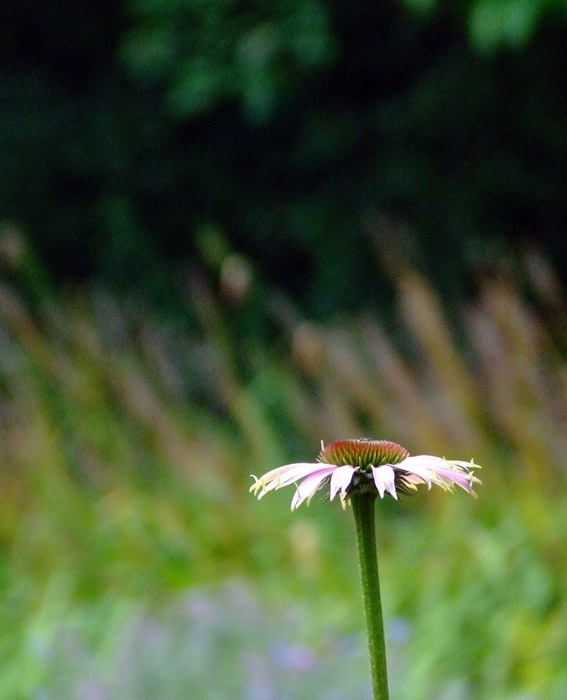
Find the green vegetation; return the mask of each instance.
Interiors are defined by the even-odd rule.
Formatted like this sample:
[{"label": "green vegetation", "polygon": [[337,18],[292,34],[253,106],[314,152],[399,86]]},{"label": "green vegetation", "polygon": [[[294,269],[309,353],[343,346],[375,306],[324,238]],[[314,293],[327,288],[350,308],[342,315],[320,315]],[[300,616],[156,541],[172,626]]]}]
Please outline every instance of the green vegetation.
[{"label": "green vegetation", "polygon": [[[474,457],[484,468],[478,501],[431,491],[404,500],[401,507],[386,500],[379,504],[378,525],[383,591],[392,657],[392,696],[402,698],[541,698],[563,700],[567,689],[566,509],[564,504],[567,394],[561,333],[567,308],[551,269],[542,257],[526,258],[523,274],[481,282],[479,295],[450,323],[436,294],[423,277],[408,268],[396,280],[396,325],[389,332],[375,313],[320,327],[302,319],[283,296],[259,283],[250,265],[248,285],[236,299],[224,263],[213,287],[207,283],[202,268],[193,271],[185,302],[200,322],[182,327],[156,318],[133,299],[121,302],[95,286],[58,301],[43,290],[36,296],[24,285],[32,255],[21,255],[20,266],[1,290],[1,376],[2,388],[0,524],[1,546],[1,698],[82,697],[78,687],[98,688],[99,696],[184,698],[192,687],[199,698],[245,697],[258,672],[299,698],[315,686],[343,698],[357,692],[365,656],[351,514],[333,503],[289,513],[290,493],[283,492],[259,504],[248,494],[249,476],[290,460],[314,457],[321,438],[367,435],[396,439],[416,453],[438,453],[457,458]],[[234,329],[249,307],[264,312],[264,322],[279,326],[281,342],[244,347]],[[301,649],[302,668],[288,685],[269,644]],[[195,642],[195,634],[217,659],[223,674],[209,689]],[[331,673],[335,690],[317,680],[342,657],[353,658],[344,674]],[[269,665],[242,675],[250,655]],[[222,592],[225,579],[239,580],[238,594]],[[203,604],[211,622],[198,617]]]}]

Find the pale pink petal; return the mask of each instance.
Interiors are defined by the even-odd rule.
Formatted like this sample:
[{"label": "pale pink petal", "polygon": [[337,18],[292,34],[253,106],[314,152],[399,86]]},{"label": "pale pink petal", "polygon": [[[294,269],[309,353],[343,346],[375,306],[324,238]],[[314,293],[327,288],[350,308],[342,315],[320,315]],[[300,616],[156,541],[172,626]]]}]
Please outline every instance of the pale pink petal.
[{"label": "pale pink petal", "polygon": [[287,465],[292,468],[288,468],[285,473],[277,477],[275,481],[276,485],[275,486],[276,489],[289,485],[309,475],[318,471],[323,466],[319,463],[297,463],[299,464]]},{"label": "pale pink petal", "polygon": [[323,482],[336,468],[334,465],[332,465],[307,476],[304,480],[298,487],[291,503],[291,509],[294,510],[298,508],[305,499],[310,500]]},{"label": "pale pink petal", "polygon": [[252,486],[251,490],[255,493],[260,492],[259,499],[269,491],[278,489],[291,484],[320,469],[320,463],[294,463],[272,470],[264,475]]},{"label": "pale pink petal", "polygon": [[[415,474],[411,472],[405,472],[403,475],[404,481],[406,482],[418,484],[427,484],[429,480],[427,481],[422,477]],[[403,471],[402,469],[398,471]]]},{"label": "pale pink petal", "polygon": [[374,482],[381,498],[383,498],[386,490],[396,499],[398,498],[395,486],[395,472],[391,465],[383,465],[379,467],[371,466]]},{"label": "pale pink petal", "polygon": [[404,485],[412,489],[413,490],[417,490],[417,485],[428,484],[424,479],[412,473],[406,472],[403,476]]},{"label": "pale pink petal", "polygon": [[446,465],[447,461],[440,457],[428,455],[417,455],[408,457],[401,462],[398,466],[405,463],[414,464],[424,467],[428,469],[435,469],[436,467]]},{"label": "pale pink petal", "polygon": [[471,482],[473,478],[471,474],[450,468],[450,466],[436,469],[437,474],[441,477],[455,483],[469,493],[472,491],[472,484]]},{"label": "pale pink petal", "polygon": [[353,473],[357,468],[349,465],[345,466],[337,467],[332,474],[330,484],[330,500],[333,500],[339,490],[341,491],[341,496],[344,496],[345,493],[352,480]]},{"label": "pale pink petal", "polygon": [[293,463],[285,465],[276,468],[268,472],[262,476],[260,480],[266,483],[291,471],[295,471],[299,468],[303,468],[308,469],[318,466],[318,463]]},{"label": "pale pink petal", "polygon": [[470,463],[459,461],[451,461],[438,457],[427,455],[421,455],[419,456],[409,457],[404,460],[395,467],[412,473],[424,479],[430,486],[432,481],[444,488],[451,489],[453,482],[469,493],[472,493],[472,481],[478,481],[469,473]]},{"label": "pale pink petal", "polygon": [[419,456],[414,457],[408,457],[401,462],[395,465],[393,465],[394,469],[406,471],[407,472],[413,474],[418,477],[431,488],[432,468],[428,465],[428,461],[423,462]]}]

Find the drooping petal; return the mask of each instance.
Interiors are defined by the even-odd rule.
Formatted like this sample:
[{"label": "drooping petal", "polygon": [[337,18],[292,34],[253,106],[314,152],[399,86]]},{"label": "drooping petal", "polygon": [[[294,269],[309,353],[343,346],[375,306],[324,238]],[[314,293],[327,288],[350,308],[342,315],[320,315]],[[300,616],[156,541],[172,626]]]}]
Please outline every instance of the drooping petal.
[{"label": "drooping petal", "polygon": [[432,469],[429,465],[428,460],[424,461],[418,456],[408,457],[398,464],[394,465],[394,469],[405,471],[418,477],[427,484],[429,489],[431,488],[432,473]]},{"label": "drooping petal", "polygon": [[383,498],[386,490],[396,499],[398,498],[395,486],[395,472],[391,465],[383,465],[378,467],[371,466],[372,473],[375,484],[381,498]]},{"label": "drooping petal", "polygon": [[430,487],[432,482],[447,490],[453,490],[453,484],[458,485],[470,494],[474,494],[472,487],[472,482],[481,483],[473,475],[471,471],[471,464],[461,461],[452,461],[429,455],[418,455],[420,456],[409,457],[394,467],[415,475],[425,480]]},{"label": "drooping petal", "polygon": [[403,474],[402,481],[404,486],[412,490],[417,491],[417,485],[426,484],[427,482],[422,478],[407,472]]},{"label": "drooping petal", "polygon": [[259,491],[259,499],[268,492],[288,485],[303,478],[316,470],[320,469],[320,463],[293,463],[272,470],[265,474],[252,485],[250,491],[257,495]]},{"label": "drooping petal", "polygon": [[309,475],[304,480],[298,487],[291,502],[291,510],[297,509],[303,501],[308,500],[308,503],[326,478],[327,479],[332,473],[336,467],[331,465]]},{"label": "drooping petal", "polygon": [[285,465],[276,468],[264,474],[259,480],[259,481],[263,483],[267,483],[279,477],[281,477],[291,471],[294,471],[299,468],[303,468],[308,469],[314,466],[317,466],[317,463],[293,463]]},{"label": "drooping petal", "polygon": [[346,491],[352,480],[353,474],[357,468],[353,466],[348,465],[335,468],[331,477],[330,486],[330,500],[333,500],[337,493],[337,492],[341,491],[341,499],[346,493]]},{"label": "drooping petal", "polygon": [[437,475],[442,478],[456,484],[469,493],[472,493],[472,486],[473,482],[480,482],[471,473],[465,472],[447,467],[443,467],[438,469],[437,470]]}]

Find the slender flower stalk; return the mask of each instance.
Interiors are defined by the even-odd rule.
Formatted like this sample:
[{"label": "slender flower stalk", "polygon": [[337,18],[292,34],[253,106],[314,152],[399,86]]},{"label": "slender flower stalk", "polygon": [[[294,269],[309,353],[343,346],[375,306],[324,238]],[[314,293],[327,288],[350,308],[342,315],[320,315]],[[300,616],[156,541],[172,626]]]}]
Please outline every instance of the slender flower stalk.
[{"label": "slender flower stalk", "polygon": [[343,508],[350,502],[354,514],[365,618],[367,629],[374,700],[388,700],[386,657],[377,560],[375,522],[375,501],[378,496],[383,499],[387,494],[397,500],[399,494],[416,490],[419,484],[436,485],[447,491],[454,491],[456,485],[475,497],[473,485],[481,482],[474,475],[474,463],[444,459],[427,455],[411,456],[406,449],[394,442],[362,438],[357,440],[351,439],[333,442],[326,446],[321,442],[321,451],[315,463],[293,463],[271,470],[255,481],[250,489],[260,500],[266,493],[296,483],[296,491],[290,504],[293,511],[304,502],[308,503],[318,491],[328,488],[328,496],[332,501],[338,494]]},{"label": "slender flower stalk", "polygon": [[388,700],[389,696],[388,689],[385,642],[379,579],[375,527],[375,495],[367,493],[353,494],[351,500],[355,522],[357,545],[358,551],[364,613],[367,631],[371,676],[374,700]]}]

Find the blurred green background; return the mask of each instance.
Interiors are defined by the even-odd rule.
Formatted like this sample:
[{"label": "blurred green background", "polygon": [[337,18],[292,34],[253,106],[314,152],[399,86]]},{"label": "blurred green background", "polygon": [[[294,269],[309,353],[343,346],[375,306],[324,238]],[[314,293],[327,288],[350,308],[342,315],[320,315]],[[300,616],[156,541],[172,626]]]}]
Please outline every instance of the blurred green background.
[{"label": "blurred green background", "polygon": [[335,502],[289,512],[291,489],[257,502],[248,494],[251,478],[285,462],[314,460],[320,440],[365,436],[397,440],[415,454],[432,453],[483,465],[478,500],[432,492],[378,504],[378,535],[393,700],[564,700],[567,696],[567,300],[567,52],[566,0],[400,0],[385,2],[319,0],[138,0],[76,4],[22,0],[0,6],[0,581],[0,700],[261,700],[370,698],[352,517]]}]

